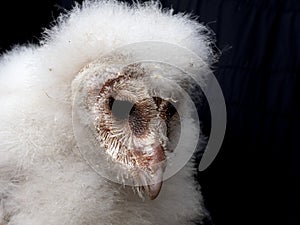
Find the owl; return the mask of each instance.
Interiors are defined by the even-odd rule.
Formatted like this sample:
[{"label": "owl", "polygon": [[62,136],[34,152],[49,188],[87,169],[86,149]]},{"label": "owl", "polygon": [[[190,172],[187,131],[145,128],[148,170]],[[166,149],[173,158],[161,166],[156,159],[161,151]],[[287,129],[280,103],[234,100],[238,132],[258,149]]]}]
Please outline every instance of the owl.
[{"label": "owl", "polygon": [[201,224],[208,213],[204,206],[199,185],[194,178],[197,166],[193,157],[194,153],[198,150],[201,136],[195,103],[200,97],[200,87],[211,72],[210,66],[215,59],[211,49],[211,35],[208,29],[186,14],[174,14],[172,10],[162,8],[158,2],[137,3],[130,5],[122,2],[98,0],[75,5],[71,11],[60,16],[53,27],[44,31],[42,39],[38,45],[17,46],[0,57],[0,102],[2,108],[0,112],[0,225],[39,225],[43,224],[92,225],[132,225]]}]

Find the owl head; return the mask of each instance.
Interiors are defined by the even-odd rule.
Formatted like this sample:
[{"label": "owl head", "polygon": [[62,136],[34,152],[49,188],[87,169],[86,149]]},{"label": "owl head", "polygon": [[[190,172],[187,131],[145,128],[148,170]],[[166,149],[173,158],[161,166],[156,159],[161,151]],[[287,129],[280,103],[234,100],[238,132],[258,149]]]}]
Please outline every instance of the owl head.
[{"label": "owl head", "polygon": [[[73,107],[77,116],[76,126],[83,127],[82,132],[76,136],[81,136],[81,144],[83,135],[90,143],[94,143],[91,152],[87,146],[79,148],[85,157],[92,165],[101,174],[105,171],[108,177],[115,177],[117,182],[127,185],[131,185],[136,192],[143,198],[146,196],[154,200],[159,194],[163,181],[164,174],[171,157],[175,155],[175,150],[183,134],[194,140],[198,138],[195,131],[188,101],[185,97],[191,86],[189,79],[184,72],[170,65],[159,62],[137,62],[131,63],[134,56],[119,53],[99,58],[82,69],[73,83],[73,92],[74,98]],[[188,145],[190,140],[185,140]]]}]

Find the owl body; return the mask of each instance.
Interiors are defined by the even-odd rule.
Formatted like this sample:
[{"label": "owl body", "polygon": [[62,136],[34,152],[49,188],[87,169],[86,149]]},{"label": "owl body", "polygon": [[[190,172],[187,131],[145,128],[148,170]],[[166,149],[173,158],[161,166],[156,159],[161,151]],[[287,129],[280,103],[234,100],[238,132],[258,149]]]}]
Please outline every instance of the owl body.
[{"label": "owl body", "polygon": [[[62,224],[78,225],[87,224],[91,225],[122,224],[190,224],[194,221],[201,222],[207,213],[203,206],[199,185],[194,181],[195,165],[191,159],[179,172],[164,182],[159,195],[155,200],[143,199],[133,191],[132,187],[113,182],[97,173],[83,158],[80,145],[74,133],[74,102],[81,99],[83,104],[88,104],[81,96],[87,96],[94,93],[98,96],[105,83],[120,76],[118,68],[112,66],[121,58],[107,57],[103,56],[125,45],[152,41],[169,43],[181,46],[192,51],[202,59],[208,74],[212,56],[210,50],[208,37],[203,34],[207,29],[185,15],[173,15],[171,11],[161,10],[158,4],[153,2],[140,5],[131,6],[113,1],[92,1],[75,6],[71,12],[58,18],[57,25],[46,31],[44,37],[39,46],[16,47],[2,56],[0,63],[0,102],[2,108],[0,112],[0,224],[19,225]],[[172,96],[172,90],[166,82],[165,90]],[[136,81],[146,85],[147,73],[142,80]],[[135,61],[134,53],[125,60]],[[173,79],[180,80],[180,74]],[[83,81],[85,87],[80,90]],[[92,90],[89,93],[82,90]],[[174,65],[178,64],[174,58]],[[105,69],[99,72],[100,67]]]}]

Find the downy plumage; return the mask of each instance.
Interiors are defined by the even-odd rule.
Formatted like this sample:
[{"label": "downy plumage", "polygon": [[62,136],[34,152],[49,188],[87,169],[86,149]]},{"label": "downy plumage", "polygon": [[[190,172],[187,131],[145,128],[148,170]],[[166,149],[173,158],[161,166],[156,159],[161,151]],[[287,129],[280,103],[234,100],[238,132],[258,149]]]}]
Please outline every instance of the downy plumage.
[{"label": "downy plumage", "polygon": [[[122,46],[152,41],[180,46],[193,52],[203,60],[202,70],[197,70],[204,76],[210,73],[209,66],[213,60],[207,28],[185,14],[173,14],[172,10],[162,10],[158,3],[152,2],[130,6],[116,1],[85,1],[82,6],[77,5],[68,13],[59,17],[55,26],[45,31],[44,36],[39,45],[19,46],[2,55],[0,63],[0,196],[0,224],[19,225],[66,224],[70,225],[147,224],[159,225],[174,224],[191,224],[196,221],[200,222],[207,214],[203,202],[199,186],[194,179],[196,168],[192,159],[176,174],[163,182],[162,186],[155,174],[160,170],[160,177],[167,165],[155,167],[157,163],[168,159],[167,151],[171,151],[172,133],[180,132],[190,139],[199,138],[189,126],[178,127],[178,118],[172,121],[171,117],[176,113],[168,101],[178,101],[171,98],[178,92],[167,80],[181,81],[188,80],[184,73],[162,74],[159,83],[161,91],[159,98],[152,97],[154,84],[150,82],[151,68],[141,64],[132,64],[119,71],[112,65],[133,60],[135,56],[114,55],[109,57],[104,55]],[[123,169],[122,180],[136,165],[142,170],[139,179],[144,178],[138,186],[132,188],[109,180],[98,174],[80,154],[80,144],[74,133],[74,104],[87,113],[79,116],[79,120],[84,120],[84,116],[91,117],[93,122],[90,131],[96,135],[100,150],[105,148],[107,157],[104,161],[109,165],[120,162]],[[130,112],[131,120],[121,124],[110,120],[114,120],[111,105],[115,101],[132,103],[134,107]],[[181,118],[185,124],[193,124],[187,106],[179,101],[177,111],[182,110],[186,118]],[[111,144],[105,139],[113,135],[124,144],[121,140],[127,140],[128,149],[122,148],[117,143]],[[183,68],[192,66],[174,56],[173,65]],[[153,185],[147,179],[147,175],[155,177]],[[139,156],[133,154],[138,147],[142,149]],[[107,166],[103,170],[112,170],[115,168]],[[161,51],[160,56],[168,53]],[[147,147],[147,155],[144,151]]]}]

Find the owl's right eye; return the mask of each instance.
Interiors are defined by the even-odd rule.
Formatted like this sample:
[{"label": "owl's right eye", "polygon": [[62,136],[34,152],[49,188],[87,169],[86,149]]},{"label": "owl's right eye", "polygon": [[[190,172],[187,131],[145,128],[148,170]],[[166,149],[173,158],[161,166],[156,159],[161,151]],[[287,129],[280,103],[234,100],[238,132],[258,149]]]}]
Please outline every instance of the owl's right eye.
[{"label": "owl's right eye", "polygon": [[113,97],[110,97],[108,102],[109,106],[110,111],[111,109],[112,114],[116,119],[121,120],[127,119],[129,116],[130,112],[134,105],[132,102],[128,101],[114,99]]}]

